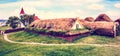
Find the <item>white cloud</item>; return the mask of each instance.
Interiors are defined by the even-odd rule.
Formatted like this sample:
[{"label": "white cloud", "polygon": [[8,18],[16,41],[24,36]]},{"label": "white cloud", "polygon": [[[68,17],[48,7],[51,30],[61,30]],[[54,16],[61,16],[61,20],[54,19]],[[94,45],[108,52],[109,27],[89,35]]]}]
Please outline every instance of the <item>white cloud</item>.
[{"label": "white cloud", "polygon": [[13,7],[21,7],[25,6],[28,7],[48,7],[52,5],[52,2],[49,0],[44,0],[38,1],[40,0],[36,0],[34,1],[22,1],[10,3],[2,4],[0,4],[0,8]]},{"label": "white cloud", "polygon": [[114,6],[117,8],[120,8],[120,3],[116,3]]},{"label": "white cloud", "polygon": [[69,2],[74,3],[92,3],[101,2],[103,0],[60,0],[60,2],[65,2],[65,3]]},{"label": "white cloud", "polygon": [[43,19],[48,19],[61,18],[70,18],[68,17],[73,18],[78,16],[76,13],[71,11],[72,12],[67,11],[63,12],[50,12],[40,11],[39,13],[39,17]]},{"label": "white cloud", "polygon": [[[0,4],[0,11],[1,15],[0,13],[0,19],[4,19],[2,18],[7,19],[8,19],[9,16],[19,16],[20,9],[23,7],[24,9],[25,7],[25,12],[29,14],[38,13],[38,10],[35,9],[35,7],[41,8],[45,7],[43,8],[47,8],[51,6],[52,4],[50,0],[43,0],[39,1],[41,0],[38,0],[34,1],[22,1],[10,3]],[[36,13],[36,11],[37,11],[37,12]]]},{"label": "white cloud", "polygon": [[[99,10],[103,10],[105,8],[103,4],[101,5],[98,3],[104,1],[102,0],[22,0],[17,2],[12,3],[0,4],[0,8],[2,8],[0,11],[0,19],[4,18],[8,18],[10,16],[19,16],[20,11],[23,6],[24,9],[26,14],[33,14],[35,13],[39,18],[44,19],[60,18],[79,17],[83,19],[86,17],[91,16],[93,16],[95,18],[97,16],[99,16],[95,14],[96,10],[98,10],[97,12],[99,13]],[[106,11],[105,13],[112,16],[120,15],[120,13],[117,11],[113,12],[115,11]],[[88,9],[92,9],[93,10],[89,10],[87,11],[83,9],[86,9],[86,6]],[[59,9],[58,10],[58,12],[56,8],[53,7],[57,7],[61,9]],[[66,7],[69,7],[70,10],[66,9]],[[42,8],[41,10],[37,10],[40,8]],[[48,10],[43,10],[43,9],[47,9]],[[62,9],[61,7],[62,5]],[[90,4],[92,5],[89,5]],[[59,11],[60,10],[60,13]]]},{"label": "white cloud", "polygon": [[[39,18],[44,19],[48,19],[61,18],[70,18],[68,17],[72,18],[80,16],[78,15],[85,13],[83,11],[79,10],[66,11],[62,12],[61,12],[47,11],[47,12],[43,10],[38,10],[33,7],[24,7],[24,10],[26,14],[34,14],[35,13]],[[9,11],[0,11],[2,13],[4,14],[0,14],[0,18],[4,18],[8,19],[9,16],[18,16],[19,18],[19,15],[21,8],[17,9],[16,9],[12,11],[11,10],[8,14],[7,12]]]},{"label": "white cloud", "polygon": [[79,6],[83,5],[83,6],[88,3],[97,3],[103,1],[101,0],[57,0],[57,1],[56,5],[63,6]]},{"label": "white cloud", "polygon": [[88,3],[95,3],[103,1],[104,0],[82,0]]},{"label": "white cloud", "polygon": [[116,11],[106,11],[106,15],[107,14],[111,16],[120,16],[120,12]]},{"label": "white cloud", "polygon": [[8,10],[7,12],[5,9],[1,9],[0,12],[0,19],[7,19],[11,12],[11,11]]},{"label": "white cloud", "polygon": [[[76,10],[77,9],[73,10],[69,10],[61,12],[53,11],[49,11],[39,10],[33,7],[25,7],[24,5],[24,10],[26,14],[34,14],[34,13],[41,19],[48,19],[61,18],[70,18],[81,17],[79,18],[83,19],[88,16],[91,16],[87,13],[90,13],[83,10],[78,9]],[[17,8],[19,9],[16,9],[12,11],[11,10],[8,14],[7,12],[9,11],[2,11],[0,10],[1,13],[5,13],[1,15],[0,16],[2,18],[6,18],[7,20],[9,16],[18,16],[19,18],[19,15],[21,8]]]},{"label": "white cloud", "polygon": [[36,0],[38,1],[25,1],[21,2],[22,4],[22,6],[27,6],[30,7],[28,6],[35,7],[48,7],[52,5],[52,2],[49,0],[40,0],[42,1]]},{"label": "white cloud", "polygon": [[0,15],[0,19],[7,19],[11,16],[19,16],[19,10],[17,9],[15,9],[11,11],[10,10],[6,11],[7,10],[0,10],[1,14]]},{"label": "white cloud", "polygon": [[88,9],[97,10],[103,10],[104,8],[104,6],[99,4],[92,4],[87,6]]}]

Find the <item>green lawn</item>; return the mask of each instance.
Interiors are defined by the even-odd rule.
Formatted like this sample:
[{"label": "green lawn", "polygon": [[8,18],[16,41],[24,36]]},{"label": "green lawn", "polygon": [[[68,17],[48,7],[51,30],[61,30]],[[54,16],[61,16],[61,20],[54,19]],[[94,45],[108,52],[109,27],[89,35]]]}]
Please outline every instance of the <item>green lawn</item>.
[{"label": "green lawn", "polygon": [[[14,41],[23,42],[36,42],[49,43],[70,43],[66,41],[55,37],[47,36],[38,35],[31,33],[29,33],[21,31],[22,32],[13,33],[8,36],[9,38],[10,39]],[[78,37],[80,38],[76,40],[72,43],[84,43],[97,44],[116,44],[120,42],[120,37],[116,38],[113,38],[104,36],[92,35],[93,36],[83,37]]]},{"label": "green lawn", "polygon": [[120,47],[102,47],[88,46],[48,46],[34,45],[30,45],[16,44],[12,44],[7,42],[3,40],[2,36],[0,34],[0,56],[120,56]]},{"label": "green lawn", "polygon": [[120,42],[120,37],[115,38],[111,37],[103,36],[93,35],[91,36],[80,38],[73,42],[76,43],[84,43],[97,44],[116,44]]},{"label": "green lawn", "polygon": [[59,38],[54,37],[50,36],[44,36],[31,33],[27,33],[27,32],[22,31],[20,32],[13,33],[8,36],[9,38],[9,39],[20,42],[33,42],[46,43],[60,43],[58,44],[63,43],[70,43],[66,41]]},{"label": "green lawn", "polygon": [[11,27],[7,26],[2,26],[1,28],[0,26],[0,30],[5,31],[7,29],[11,29]]}]

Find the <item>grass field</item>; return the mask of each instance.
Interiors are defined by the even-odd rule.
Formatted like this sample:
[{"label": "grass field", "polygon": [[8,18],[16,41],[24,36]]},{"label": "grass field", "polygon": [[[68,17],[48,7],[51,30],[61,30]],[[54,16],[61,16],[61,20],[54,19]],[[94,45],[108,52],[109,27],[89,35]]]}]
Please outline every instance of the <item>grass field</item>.
[{"label": "grass field", "polygon": [[[70,46],[47,46],[35,45],[31,45],[15,44],[9,43],[4,40],[2,35],[0,35],[0,56],[120,56],[120,47],[103,47],[87,46],[78,45]],[[61,39],[48,36],[39,36],[35,34],[29,33],[27,33],[22,31],[20,32],[12,33],[9,35],[9,39],[16,41],[23,42],[23,41],[34,42],[52,43],[69,43],[69,42],[62,40]],[[102,36],[98,36],[92,35],[94,36],[90,36],[78,39],[79,40],[74,41],[74,43],[99,43],[103,44],[108,43],[108,44],[115,43],[119,42],[119,38],[109,38]]]},{"label": "grass field", "polygon": [[84,37],[79,39],[73,42],[76,43],[84,43],[97,44],[116,44],[120,42],[120,37],[115,38],[111,37],[104,36],[92,35],[93,36]]},{"label": "grass field", "polygon": [[33,42],[46,43],[60,43],[58,44],[63,43],[68,43],[68,42],[63,40],[59,38],[57,38],[50,36],[44,36],[31,33],[26,33],[28,32],[20,31],[22,32],[13,33],[8,36],[9,37],[11,37],[9,39],[20,42]]},{"label": "grass field", "polygon": [[[49,36],[36,35],[36,34],[24,32],[22,30],[21,32],[13,33],[8,36],[9,38],[9,39],[20,42],[35,42],[48,43],[70,43],[66,41],[61,39]],[[120,42],[120,39],[118,38],[114,38],[103,36],[94,35],[86,37],[81,37],[73,42],[74,43],[84,43],[97,44],[115,44],[119,42]]]},{"label": "grass field", "polygon": [[28,45],[16,44],[12,44],[7,42],[3,40],[2,36],[0,36],[0,56],[120,56],[120,47],[101,47],[87,46],[48,46],[34,45]]},{"label": "grass field", "polygon": [[11,27],[7,26],[2,26],[1,28],[0,26],[0,30],[5,31],[7,29],[11,29]]}]

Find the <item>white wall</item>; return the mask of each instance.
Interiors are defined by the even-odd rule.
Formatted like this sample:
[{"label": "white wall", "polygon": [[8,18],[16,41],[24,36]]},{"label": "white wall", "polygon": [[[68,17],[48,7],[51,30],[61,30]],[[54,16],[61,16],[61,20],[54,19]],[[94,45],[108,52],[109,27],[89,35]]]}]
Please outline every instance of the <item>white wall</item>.
[{"label": "white wall", "polygon": [[72,29],[76,29],[76,24],[79,24],[79,29],[83,29],[84,28],[80,23],[76,21],[73,26]]}]

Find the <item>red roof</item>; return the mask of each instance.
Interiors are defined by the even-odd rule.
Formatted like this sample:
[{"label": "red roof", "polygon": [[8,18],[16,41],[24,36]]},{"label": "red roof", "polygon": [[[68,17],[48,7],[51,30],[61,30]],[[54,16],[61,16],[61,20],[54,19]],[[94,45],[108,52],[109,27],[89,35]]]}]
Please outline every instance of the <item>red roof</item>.
[{"label": "red roof", "polygon": [[39,16],[34,16],[34,20],[41,20],[37,17]]},{"label": "red roof", "polygon": [[23,7],[20,12],[20,14],[25,14]]}]

